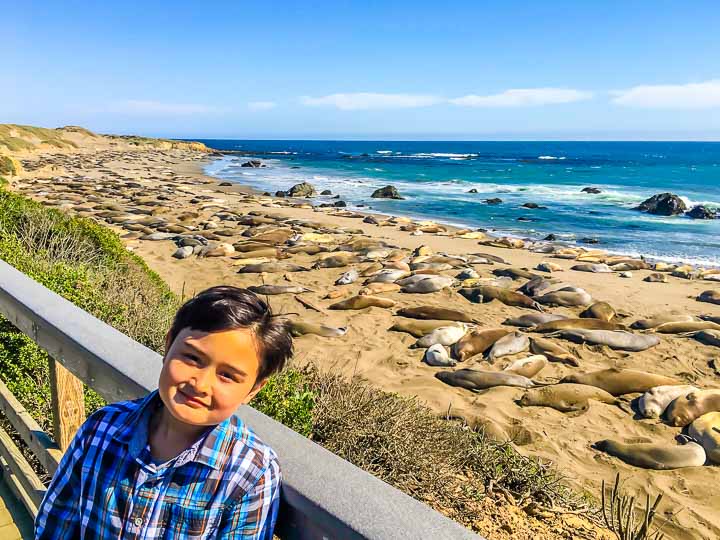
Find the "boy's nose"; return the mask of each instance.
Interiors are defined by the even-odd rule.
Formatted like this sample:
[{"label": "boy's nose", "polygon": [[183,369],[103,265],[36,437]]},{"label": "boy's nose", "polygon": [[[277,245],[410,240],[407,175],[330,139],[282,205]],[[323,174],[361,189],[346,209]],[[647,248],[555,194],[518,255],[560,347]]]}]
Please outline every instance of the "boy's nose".
[{"label": "boy's nose", "polygon": [[208,370],[202,370],[194,376],[191,380],[191,384],[194,390],[198,393],[204,394],[208,393],[210,387],[210,383],[211,375]]}]

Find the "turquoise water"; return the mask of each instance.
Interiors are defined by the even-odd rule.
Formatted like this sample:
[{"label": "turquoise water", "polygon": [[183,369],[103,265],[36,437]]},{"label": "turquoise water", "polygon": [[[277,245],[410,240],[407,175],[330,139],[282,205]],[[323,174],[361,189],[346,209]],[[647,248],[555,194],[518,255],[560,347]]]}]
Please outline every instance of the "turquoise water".
[{"label": "turquoise water", "polygon": [[[249,155],[228,155],[209,164],[206,173],[267,191],[286,190],[297,182],[309,181],[319,190],[330,189],[352,207],[365,204],[362,210],[431,219],[447,223],[476,227],[539,240],[551,233],[571,244],[588,237],[599,241],[598,247],[618,253],[639,254],[666,260],[720,265],[720,220],[705,221],[679,217],[660,217],[637,212],[631,208],[653,194],[670,191],[683,197],[690,208],[698,203],[720,209],[720,143],[618,142],[441,142],[205,140],[206,145],[219,150],[241,150]],[[388,184],[396,186],[406,201],[370,199],[373,190]],[[252,157],[261,159],[268,167],[260,169],[240,168],[241,163]],[[520,206],[530,201],[548,208],[533,211]],[[599,195],[581,193],[583,187],[597,187],[603,191]],[[503,203],[489,206],[483,200],[498,197]],[[315,203],[332,202],[331,197],[317,197]],[[477,188],[477,195],[467,192]]]}]

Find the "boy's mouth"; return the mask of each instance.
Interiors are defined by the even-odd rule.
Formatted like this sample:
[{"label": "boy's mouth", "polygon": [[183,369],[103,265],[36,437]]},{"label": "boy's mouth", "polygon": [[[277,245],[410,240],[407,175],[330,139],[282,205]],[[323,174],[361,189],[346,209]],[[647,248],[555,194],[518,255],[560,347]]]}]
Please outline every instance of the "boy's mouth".
[{"label": "boy's mouth", "polygon": [[182,395],[183,398],[187,405],[192,407],[197,408],[201,407],[208,408],[208,405],[199,399],[188,394],[179,389],[178,388],[178,393]]}]

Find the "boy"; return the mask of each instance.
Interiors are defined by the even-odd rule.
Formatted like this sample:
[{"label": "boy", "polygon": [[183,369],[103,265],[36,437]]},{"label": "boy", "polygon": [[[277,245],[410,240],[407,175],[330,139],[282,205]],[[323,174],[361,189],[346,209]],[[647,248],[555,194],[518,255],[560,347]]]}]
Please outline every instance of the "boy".
[{"label": "boy", "polygon": [[275,453],[232,413],[241,405],[248,402],[258,393],[270,375],[280,370],[292,353],[292,339],[284,322],[274,317],[267,305],[250,291],[228,286],[208,288],[180,308],[166,337],[166,350],[157,390],[142,399],[109,405],[91,415],[79,430],[65,454],[40,507],[35,523],[35,539],[264,539],[271,539],[279,505],[280,471]]}]

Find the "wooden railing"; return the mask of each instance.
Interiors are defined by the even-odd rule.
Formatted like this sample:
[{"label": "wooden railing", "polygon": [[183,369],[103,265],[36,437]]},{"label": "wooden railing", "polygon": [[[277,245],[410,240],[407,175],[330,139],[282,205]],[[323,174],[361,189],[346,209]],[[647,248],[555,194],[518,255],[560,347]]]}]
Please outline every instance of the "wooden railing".
[{"label": "wooden railing", "polygon": [[[83,382],[110,402],[139,398],[155,388],[161,366],[161,357],[31,279],[0,260],[0,314],[50,354],[54,440],[46,434],[4,385],[0,382],[0,410],[50,475],[55,472],[64,449],[84,419]],[[454,522],[248,406],[243,406],[236,412],[279,456],[283,472],[282,501],[276,533],[282,539],[461,539],[478,537]],[[31,514],[35,515],[46,489],[7,433],[0,429],[0,461],[7,483]]]}]

